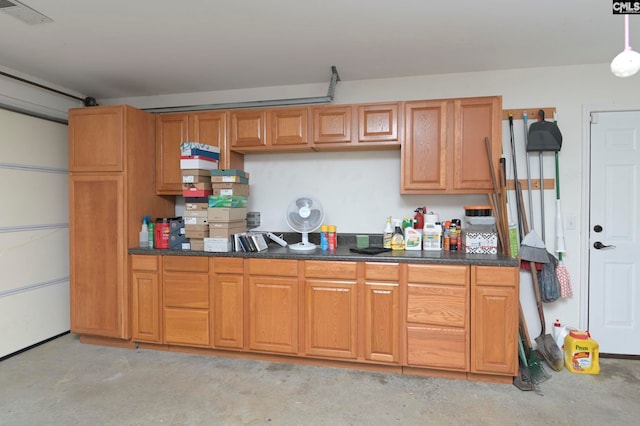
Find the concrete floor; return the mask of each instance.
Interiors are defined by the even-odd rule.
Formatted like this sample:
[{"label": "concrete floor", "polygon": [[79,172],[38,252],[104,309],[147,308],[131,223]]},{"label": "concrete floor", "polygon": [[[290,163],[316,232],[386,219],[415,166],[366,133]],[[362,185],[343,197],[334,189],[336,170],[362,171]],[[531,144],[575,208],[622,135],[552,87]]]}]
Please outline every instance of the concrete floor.
[{"label": "concrete floor", "polygon": [[0,425],[359,425],[636,425],[640,416],[640,360],[601,359],[601,375],[578,375],[565,370],[556,372],[546,367],[552,378],[540,384],[540,393],[519,391],[515,386],[349,370],[154,351],[111,348],[80,343],[77,336],[69,334],[0,362]]}]

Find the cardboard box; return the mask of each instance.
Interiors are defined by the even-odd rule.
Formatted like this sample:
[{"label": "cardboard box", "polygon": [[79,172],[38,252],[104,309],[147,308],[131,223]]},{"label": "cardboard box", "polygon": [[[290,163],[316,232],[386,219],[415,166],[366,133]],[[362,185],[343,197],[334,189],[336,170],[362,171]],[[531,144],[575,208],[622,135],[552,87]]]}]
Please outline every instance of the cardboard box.
[{"label": "cardboard box", "polygon": [[202,175],[183,174],[182,177],[182,182],[183,184],[196,183],[203,183],[205,182],[211,184],[210,177],[207,175],[202,176]]},{"label": "cardboard box", "polygon": [[209,208],[224,207],[239,208],[246,207],[248,200],[248,196],[230,195],[210,195],[208,199],[209,199]]},{"label": "cardboard box", "polygon": [[209,252],[228,252],[232,251],[232,244],[230,238],[204,238],[204,251]]},{"label": "cardboard box", "polygon": [[190,211],[207,211],[208,209],[208,198],[209,197],[201,199],[204,201],[198,202],[193,202],[185,200],[185,212]]},{"label": "cardboard box", "polygon": [[236,183],[215,183],[211,182],[213,193],[213,195],[227,195],[250,196],[250,187],[248,184]]},{"label": "cardboard box", "polygon": [[180,250],[182,250],[183,243],[189,242],[189,239],[184,235],[175,235],[171,234],[169,238],[169,249]]},{"label": "cardboard box", "polygon": [[212,190],[212,184],[209,180],[209,182],[186,183],[183,183],[182,186],[183,191],[188,190]]},{"label": "cardboard box", "polygon": [[208,208],[208,218],[209,222],[228,222],[242,220],[246,220],[247,208]]},{"label": "cardboard box", "polygon": [[189,217],[196,217],[207,218],[208,214],[208,212],[205,208],[205,210],[185,210],[183,216],[184,218]]},{"label": "cardboard box", "polygon": [[248,184],[248,179],[244,177],[236,176],[211,176],[211,182],[214,183],[237,183]]},{"label": "cardboard box", "polygon": [[232,234],[246,232],[247,228],[246,221],[242,220],[243,221],[223,222],[209,222],[209,238],[230,238]]},{"label": "cardboard box", "polygon": [[[219,148],[218,152],[214,152],[206,150],[195,148],[188,149],[181,149],[181,157],[195,157],[195,156],[207,158],[215,161],[219,161],[220,157]],[[210,147],[213,148],[218,148],[216,147]]]},{"label": "cardboard box", "polygon": [[185,226],[190,225],[208,225],[208,215],[204,217],[184,216],[184,220]]},{"label": "cardboard box", "polygon": [[202,239],[209,236],[209,225],[185,225],[185,236],[190,239]]},{"label": "cardboard box", "polygon": [[193,238],[191,239],[190,240],[190,250],[195,251],[204,251],[204,238],[201,239]]},{"label": "cardboard box", "polygon": [[206,176],[210,181],[210,170],[202,169],[181,169],[181,172],[183,176],[187,175],[200,176]]},{"label": "cardboard box", "polygon": [[212,170],[210,174],[212,175],[210,176],[239,176],[248,179],[250,178],[250,174],[242,170],[236,169],[220,169],[216,170]]},{"label": "cardboard box", "polygon": [[212,160],[205,157],[197,156],[180,156],[180,168],[186,170],[195,169],[214,170],[218,168],[218,161]]},{"label": "cardboard box", "polygon": [[185,141],[180,144],[181,155],[190,155],[190,150],[196,149],[213,153],[220,153],[220,147],[192,141]]},{"label": "cardboard box", "polygon": [[211,190],[201,190],[194,188],[186,190],[183,189],[182,195],[186,198],[193,197],[207,197],[210,195],[212,195],[213,191]]},{"label": "cardboard box", "polygon": [[497,234],[492,232],[483,233],[475,232],[463,232],[462,244],[466,253],[483,254],[497,254]]}]

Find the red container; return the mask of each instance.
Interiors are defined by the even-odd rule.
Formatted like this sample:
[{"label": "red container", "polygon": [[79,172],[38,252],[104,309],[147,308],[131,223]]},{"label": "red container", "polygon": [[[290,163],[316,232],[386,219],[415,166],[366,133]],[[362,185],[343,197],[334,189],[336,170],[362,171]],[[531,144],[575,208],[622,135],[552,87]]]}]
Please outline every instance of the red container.
[{"label": "red container", "polygon": [[160,218],[156,220],[155,227],[155,233],[154,240],[155,248],[160,249],[169,249],[170,231],[170,226],[169,222],[167,218]]}]

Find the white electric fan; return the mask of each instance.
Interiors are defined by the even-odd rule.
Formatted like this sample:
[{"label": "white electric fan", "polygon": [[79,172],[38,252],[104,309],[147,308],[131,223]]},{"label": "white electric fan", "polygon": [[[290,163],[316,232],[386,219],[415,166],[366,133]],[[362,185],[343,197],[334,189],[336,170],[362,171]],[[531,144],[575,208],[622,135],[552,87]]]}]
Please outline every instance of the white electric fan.
[{"label": "white electric fan", "polygon": [[316,244],[310,243],[308,239],[308,234],[318,229],[321,225],[324,219],[324,210],[320,202],[316,199],[310,196],[301,196],[294,199],[289,205],[286,212],[286,219],[288,224],[293,230],[302,234],[302,242],[288,246],[293,250],[315,250]]}]

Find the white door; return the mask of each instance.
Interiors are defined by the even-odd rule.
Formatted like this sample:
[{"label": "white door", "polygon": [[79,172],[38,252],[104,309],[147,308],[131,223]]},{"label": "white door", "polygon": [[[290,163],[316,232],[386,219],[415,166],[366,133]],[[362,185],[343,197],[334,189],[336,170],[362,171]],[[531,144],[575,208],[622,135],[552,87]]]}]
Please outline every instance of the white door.
[{"label": "white door", "polygon": [[602,112],[592,113],[591,124],[590,180],[589,261],[589,329],[593,338],[598,342],[602,353],[640,355],[640,232],[639,228],[640,216],[640,111]]}]

